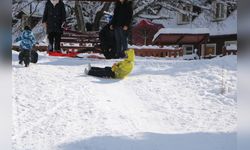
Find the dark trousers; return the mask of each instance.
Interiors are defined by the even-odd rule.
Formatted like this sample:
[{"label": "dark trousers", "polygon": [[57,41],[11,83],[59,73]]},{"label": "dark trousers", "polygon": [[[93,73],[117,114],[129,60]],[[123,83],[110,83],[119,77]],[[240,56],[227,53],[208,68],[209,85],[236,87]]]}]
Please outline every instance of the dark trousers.
[{"label": "dark trousers", "polygon": [[116,50],[116,53],[117,57],[124,58],[125,56],[125,55],[124,51],[128,49],[128,38],[127,40],[128,36],[127,31],[124,31],[122,27],[116,27],[114,30]]},{"label": "dark trousers", "polygon": [[49,46],[49,51],[54,51],[52,50],[60,51],[61,49],[60,48],[61,36],[62,34],[58,32],[52,32],[48,34]]},{"label": "dark trousers", "polygon": [[31,53],[30,50],[21,50],[21,52],[19,54],[19,63],[22,64],[20,63],[24,62],[26,67],[29,66],[31,57]]},{"label": "dark trousers", "polygon": [[89,70],[88,75],[95,76],[95,77],[110,78],[115,78],[115,73],[113,72],[111,67],[100,68],[98,67],[91,67],[90,72]]}]

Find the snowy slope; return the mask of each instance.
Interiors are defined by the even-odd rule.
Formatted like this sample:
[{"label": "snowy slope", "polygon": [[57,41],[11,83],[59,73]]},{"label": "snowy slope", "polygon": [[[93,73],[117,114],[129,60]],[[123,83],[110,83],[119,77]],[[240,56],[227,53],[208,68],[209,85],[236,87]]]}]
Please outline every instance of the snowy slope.
[{"label": "snowy slope", "polygon": [[134,71],[129,77],[123,80],[112,80],[96,78],[84,75],[83,70],[89,62],[95,66],[104,66],[113,64],[115,60],[78,59],[49,57],[41,52],[39,63],[26,68],[18,65],[17,53],[13,51],[13,122],[14,126],[13,139],[13,150],[20,150],[164,150],[168,149],[175,150],[236,150],[236,91],[237,73],[236,56],[230,56],[208,60],[186,61],[180,59],[176,60],[161,58],[137,58]]}]

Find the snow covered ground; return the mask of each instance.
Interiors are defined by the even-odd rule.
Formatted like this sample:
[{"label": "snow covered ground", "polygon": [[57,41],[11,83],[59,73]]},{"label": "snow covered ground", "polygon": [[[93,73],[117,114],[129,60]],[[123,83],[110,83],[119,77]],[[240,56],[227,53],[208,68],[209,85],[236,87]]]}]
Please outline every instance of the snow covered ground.
[{"label": "snow covered ground", "polygon": [[113,80],[96,78],[84,75],[83,71],[89,62],[94,66],[101,66],[112,65],[116,60],[97,60],[93,59],[48,57],[45,53],[40,53],[39,64],[33,64],[28,68],[21,67],[17,62],[18,53],[13,52],[13,143],[13,150],[236,150],[236,130],[237,116],[236,111],[237,103],[236,99],[237,69],[237,56],[229,56],[207,60],[199,60],[187,61],[179,59],[153,58],[145,58],[137,57],[133,73],[127,78],[123,80]]}]

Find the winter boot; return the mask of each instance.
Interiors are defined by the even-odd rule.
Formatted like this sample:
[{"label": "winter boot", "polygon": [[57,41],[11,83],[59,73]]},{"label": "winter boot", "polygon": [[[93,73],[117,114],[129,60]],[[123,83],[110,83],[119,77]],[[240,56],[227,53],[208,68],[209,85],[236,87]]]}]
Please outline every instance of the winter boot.
[{"label": "winter boot", "polygon": [[89,62],[87,69],[90,70],[91,68],[91,64]]},{"label": "winter boot", "polygon": [[89,63],[86,69],[85,67],[84,73],[87,75],[88,75],[88,74],[91,69],[91,65]]},{"label": "winter boot", "polygon": [[21,59],[19,62],[20,65],[23,65],[23,61]]},{"label": "winter boot", "polygon": [[22,65],[23,65],[24,55],[24,51],[21,51],[18,56],[19,60],[19,64]]},{"label": "winter boot", "polygon": [[28,67],[30,63],[30,51],[25,51],[24,54],[24,59],[23,57],[24,61],[25,67]]},{"label": "winter boot", "polygon": [[89,71],[86,67],[84,71],[85,75],[88,75]]},{"label": "winter boot", "polygon": [[31,62],[32,63],[37,63],[38,59],[38,53],[36,51],[32,50],[31,53],[31,60],[30,58]]},{"label": "winter boot", "polygon": [[53,52],[53,45],[49,44],[48,47],[48,51],[46,52]]}]

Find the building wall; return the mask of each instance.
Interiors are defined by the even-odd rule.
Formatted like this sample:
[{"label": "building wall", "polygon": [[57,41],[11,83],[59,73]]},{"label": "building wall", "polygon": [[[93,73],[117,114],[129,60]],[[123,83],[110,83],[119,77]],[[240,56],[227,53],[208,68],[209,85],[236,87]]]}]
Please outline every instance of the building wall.
[{"label": "building wall", "polygon": [[[223,47],[225,46],[225,42],[228,41],[237,41],[237,35],[235,34],[231,35],[222,35],[214,36],[210,36],[208,41],[207,44],[215,44],[216,46],[216,55],[219,55],[223,54]],[[184,47],[188,45],[193,46],[193,50],[195,49],[199,50],[197,52],[198,55],[203,57],[203,56],[205,53],[205,47],[203,47],[204,43],[200,45],[198,45],[194,43],[192,44],[179,44],[179,46],[184,48],[185,49]],[[184,49],[184,55],[186,54]],[[207,46],[208,48],[208,45]]]},{"label": "building wall", "polygon": [[237,35],[235,34],[233,35],[224,35],[214,36],[210,36],[208,44],[209,43],[216,43],[216,55],[218,55],[222,54],[222,50],[224,46],[226,41],[237,41]]}]

